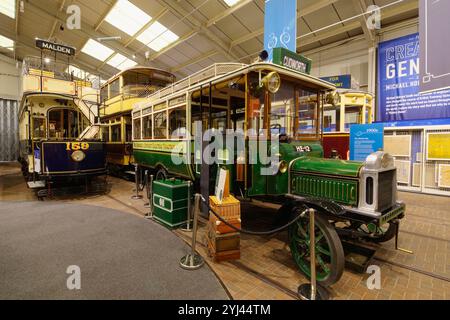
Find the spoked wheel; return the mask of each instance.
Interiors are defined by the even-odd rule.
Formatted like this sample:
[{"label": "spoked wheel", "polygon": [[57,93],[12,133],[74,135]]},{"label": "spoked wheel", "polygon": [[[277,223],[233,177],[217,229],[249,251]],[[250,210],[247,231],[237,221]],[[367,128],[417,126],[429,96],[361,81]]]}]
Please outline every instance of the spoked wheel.
[{"label": "spoked wheel", "polygon": [[155,176],[155,180],[166,180],[168,178],[168,174],[167,170],[161,167],[157,169]]},{"label": "spoked wheel", "polygon": [[[316,270],[317,282],[324,287],[330,286],[339,281],[344,271],[345,261],[344,251],[339,237],[332,225],[324,218],[316,213],[315,220],[315,240],[316,262]],[[310,236],[309,217],[301,218],[289,228],[289,238],[291,253],[296,263],[302,272],[309,277],[311,276],[310,261]]]},{"label": "spoked wheel", "polygon": [[396,227],[395,223],[387,223],[380,227],[381,226],[372,223],[364,225],[360,225],[357,230],[367,235],[366,239],[373,242],[378,243],[386,242],[390,240],[395,237],[396,231]]}]

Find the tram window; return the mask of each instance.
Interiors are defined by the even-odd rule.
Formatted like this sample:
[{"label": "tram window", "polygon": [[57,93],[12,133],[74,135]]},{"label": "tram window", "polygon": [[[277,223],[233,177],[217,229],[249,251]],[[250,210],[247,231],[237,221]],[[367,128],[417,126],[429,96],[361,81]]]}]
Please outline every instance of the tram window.
[{"label": "tram window", "polygon": [[185,138],[186,136],[186,106],[182,106],[184,107],[180,107],[173,109],[169,110],[169,131],[171,135],[172,138]]},{"label": "tram window", "polygon": [[141,138],[141,118],[138,118],[133,120],[133,138],[137,140],[140,140]]},{"label": "tram window", "polygon": [[151,115],[143,117],[143,139],[152,139],[152,131],[153,127],[152,122],[152,116]]},{"label": "tram window", "polygon": [[46,138],[46,127],[45,118],[33,118],[32,121],[33,134],[33,138]]},{"label": "tram window", "polygon": [[78,137],[79,133],[79,128],[78,124],[79,116],[78,112],[73,110],[63,109],[58,109],[49,111],[49,137],[54,138],[60,139],[65,138],[73,138]]},{"label": "tram window", "polygon": [[132,140],[132,126],[129,124],[127,124],[126,127],[126,142],[131,142]]},{"label": "tram window", "polygon": [[325,109],[324,114],[324,131],[327,132],[336,132],[340,131],[340,107],[335,107],[337,108],[329,108]]},{"label": "tram window", "polygon": [[155,114],[154,115],[154,139],[167,139],[167,116],[166,111],[165,111]]},{"label": "tram window", "polygon": [[144,97],[166,86],[168,81],[164,81],[157,79],[155,79],[153,75],[139,72],[127,72],[122,75],[123,79],[123,90],[125,95],[133,96]]},{"label": "tram window", "polygon": [[121,126],[120,124],[116,124],[111,126],[111,142],[120,142],[122,141],[121,134]]},{"label": "tram window", "polygon": [[345,119],[345,126],[347,130],[349,128],[351,124],[359,124],[360,122],[360,118],[361,112],[362,110],[358,107],[348,107],[346,108]]},{"label": "tram window", "polygon": [[103,126],[101,130],[102,138],[103,141],[109,141],[109,126]]},{"label": "tram window", "polygon": [[100,94],[101,96],[101,101],[102,103],[107,100],[108,100],[108,87],[107,85],[103,87],[102,86]]},{"label": "tram window", "polygon": [[119,95],[120,93],[120,78],[119,78],[114,81],[110,83],[109,88],[109,98],[111,99]]}]

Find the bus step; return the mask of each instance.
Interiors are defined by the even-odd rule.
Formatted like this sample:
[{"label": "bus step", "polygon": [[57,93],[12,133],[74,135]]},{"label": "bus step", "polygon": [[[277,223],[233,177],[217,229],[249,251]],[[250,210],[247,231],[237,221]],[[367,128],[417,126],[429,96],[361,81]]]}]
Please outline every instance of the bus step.
[{"label": "bus step", "polygon": [[45,181],[31,181],[27,182],[28,186],[30,189],[34,189],[45,188],[46,184]]}]

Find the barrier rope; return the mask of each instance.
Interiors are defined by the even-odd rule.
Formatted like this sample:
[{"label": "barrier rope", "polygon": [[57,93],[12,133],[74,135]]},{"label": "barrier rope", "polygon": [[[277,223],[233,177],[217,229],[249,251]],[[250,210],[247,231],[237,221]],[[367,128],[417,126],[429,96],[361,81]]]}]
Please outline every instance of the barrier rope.
[{"label": "barrier rope", "polygon": [[308,211],[308,209],[307,209],[300,214],[296,216],[297,217],[285,225],[269,231],[260,231],[262,232],[248,230],[236,227],[227,221],[221,216],[213,209],[212,209],[203,197],[201,197],[201,201],[207,206],[211,213],[212,213],[222,222],[229,227],[236,231],[244,234],[255,235],[271,235],[284,230],[288,228],[299,220],[299,219],[304,217]]}]

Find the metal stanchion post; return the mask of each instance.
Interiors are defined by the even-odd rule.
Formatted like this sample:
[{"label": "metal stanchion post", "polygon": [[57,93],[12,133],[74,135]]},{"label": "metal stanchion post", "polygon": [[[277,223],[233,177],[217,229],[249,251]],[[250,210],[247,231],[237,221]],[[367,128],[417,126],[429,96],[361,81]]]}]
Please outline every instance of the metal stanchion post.
[{"label": "metal stanchion post", "polygon": [[139,171],[138,164],[135,164],[135,186],[136,194],[132,196],[132,199],[135,200],[139,200],[143,198],[142,195],[139,195],[139,176],[138,178]]},{"label": "metal stanchion post", "polygon": [[203,266],[204,260],[196,251],[196,241],[198,225],[198,218],[200,210],[201,195],[196,193],[195,198],[195,204],[193,226],[193,230],[192,243],[191,252],[185,256],[180,260],[180,266],[184,269],[190,270],[194,270],[198,269]]},{"label": "metal stanchion post", "polygon": [[310,262],[311,280],[311,284],[305,284],[301,285],[298,289],[298,293],[299,297],[303,300],[328,300],[329,296],[326,290],[320,286],[317,285],[316,274],[316,265],[315,242],[315,209],[309,209],[310,227],[309,233],[310,249]]},{"label": "metal stanchion post", "polygon": [[144,208],[150,208],[151,206],[150,202],[149,189],[149,171],[147,170],[145,170],[144,176],[145,182],[144,186],[146,191],[146,197],[148,201],[148,202],[144,204]]},{"label": "metal stanchion post", "polygon": [[151,174],[149,180],[148,184],[147,191],[149,203],[149,213],[145,215],[145,218],[149,219],[153,219],[153,184],[154,176],[152,175]]},{"label": "metal stanchion post", "polygon": [[183,231],[188,232],[192,231],[191,222],[191,198],[192,182],[190,181],[188,181],[188,196],[187,215],[187,223],[180,229]]}]

